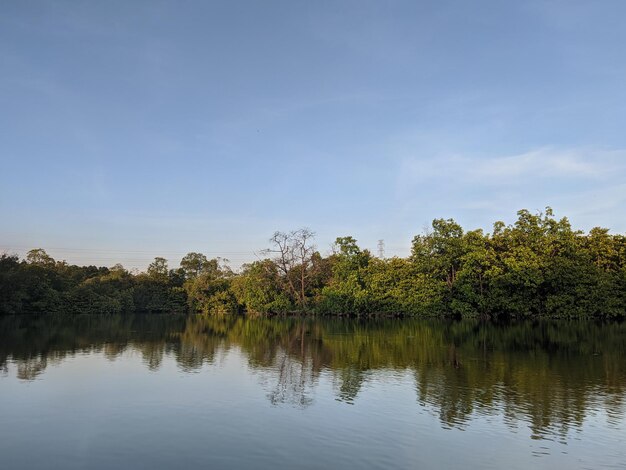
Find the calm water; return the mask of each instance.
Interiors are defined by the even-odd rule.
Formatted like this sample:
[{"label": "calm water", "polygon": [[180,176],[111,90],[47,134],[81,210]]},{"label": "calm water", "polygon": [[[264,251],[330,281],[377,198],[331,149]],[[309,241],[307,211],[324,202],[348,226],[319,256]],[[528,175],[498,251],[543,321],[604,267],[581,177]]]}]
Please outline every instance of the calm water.
[{"label": "calm water", "polygon": [[626,468],[626,324],[546,322],[494,326],[473,322],[395,320],[385,321],[220,318],[159,316],[125,317],[0,318],[0,468],[17,468],[241,468]]}]

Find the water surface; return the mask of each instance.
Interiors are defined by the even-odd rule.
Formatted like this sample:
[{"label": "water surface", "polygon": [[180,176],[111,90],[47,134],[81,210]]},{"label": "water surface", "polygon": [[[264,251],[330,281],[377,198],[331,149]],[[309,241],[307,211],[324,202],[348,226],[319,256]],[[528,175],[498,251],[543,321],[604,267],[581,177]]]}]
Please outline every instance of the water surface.
[{"label": "water surface", "polygon": [[182,316],[91,316],[69,317],[16,317],[0,318],[0,468],[163,468],[198,466],[209,468],[553,468],[626,468],[626,324],[582,322],[522,322],[499,326],[475,321],[395,320],[376,321]]}]

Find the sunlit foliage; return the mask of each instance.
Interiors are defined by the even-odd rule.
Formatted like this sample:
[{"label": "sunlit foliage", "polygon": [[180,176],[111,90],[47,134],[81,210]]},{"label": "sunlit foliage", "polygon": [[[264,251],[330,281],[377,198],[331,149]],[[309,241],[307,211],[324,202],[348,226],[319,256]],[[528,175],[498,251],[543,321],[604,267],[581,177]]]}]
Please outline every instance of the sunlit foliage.
[{"label": "sunlit foliage", "polygon": [[594,228],[587,234],[572,228],[567,218],[556,219],[548,207],[542,214],[521,210],[514,224],[495,223],[490,234],[479,230],[466,231],[452,219],[436,219],[428,231],[413,238],[410,257],[380,259],[360,247],[352,236],[337,237],[332,253],[324,257],[314,248],[312,230],[302,229],[286,233],[276,232],[271,238],[267,258],[244,265],[237,274],[228,267],[227,260],[211,259],[200,253],[187,253],[177,269],[170,269],[165,258],[156,257],[145,273],[131,274],[119,265],[110,268],[90,266],[80,267],[56,261],[41,249],[31,250],[24,261],[7,254],[0,256],[0,310],[1,314],[71,312],[76,313],[224,313],[275,314],[304,313],[353,316],[386,315],[420,316],[431,315],[496,318],[503,317],[623,317],[626,312],[626,236],[610,234],[605,228]]}]

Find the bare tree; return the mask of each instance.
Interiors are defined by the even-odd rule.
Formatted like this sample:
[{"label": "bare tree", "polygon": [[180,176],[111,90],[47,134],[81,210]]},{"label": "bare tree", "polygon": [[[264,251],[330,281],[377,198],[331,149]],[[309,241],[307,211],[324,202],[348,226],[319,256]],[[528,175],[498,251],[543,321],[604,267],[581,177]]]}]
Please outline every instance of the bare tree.
[{"label": "bare tree", "polygon": [[302,309],[306,308],[306,291],[309,284],[310,276],[311,272],[312,258],[315,252],[315,247],[312,243],[315,234],[309,228],[304,228],[287,233],[278,231],[269,239],[273,247],[263,251],[266,253],[275,255],[274,261],[280,273],[285,287]]}]

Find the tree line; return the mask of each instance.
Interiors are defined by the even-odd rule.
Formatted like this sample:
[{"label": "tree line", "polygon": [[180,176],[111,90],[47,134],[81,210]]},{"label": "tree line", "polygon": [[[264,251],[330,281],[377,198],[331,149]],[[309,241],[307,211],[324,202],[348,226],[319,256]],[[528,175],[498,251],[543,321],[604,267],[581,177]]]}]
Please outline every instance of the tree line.
[{"label": "tree line", "polygon": [[410,257],[379,259],[349,236],[337,238],[331,254],[323,257],[313,243],[315,234],[307,229],[274,233],[263,258],[243,266],[235,273],[222,258],[209,259],[201,253],[192,252],[183,257],[178,267],[170,269],[166,259],[157,256],[145,272],[133,274],[118,264],[111,268],[91,266],[81,267],[54,260],[42,249],[31,250],[23,261],[14,255],[5,254],[0,257],[0,311],[4,314],[35,313],[224,313],[272,314],[304,313],[344,316],[388,315],[481,317],[490,318],[551,317],[592,318],[623,317],[626,312],[626,236],[609,233],[608,229],[596,227],[586,233],[572,228],[567,218],[556,219],[551,208],[542,212],[519,211],[513,224],[495,223],[490,234],[479,230],[466,231],[452,219],[435,219],[430,230],[413,238]]}]

